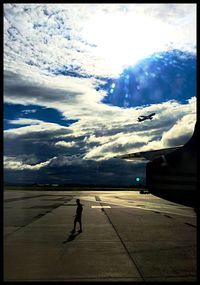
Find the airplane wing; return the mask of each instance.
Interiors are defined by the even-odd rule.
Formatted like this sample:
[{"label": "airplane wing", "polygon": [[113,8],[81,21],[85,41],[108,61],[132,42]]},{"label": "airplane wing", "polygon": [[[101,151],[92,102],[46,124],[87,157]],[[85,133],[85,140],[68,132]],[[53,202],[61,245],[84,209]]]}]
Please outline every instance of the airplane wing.
[{"label": "airplane wing", "polygon": [[183,146],[178,146],[176,147],[167,148],[161,149],[153,150],[137,152],[133,153],[126,154],[115,157],[115,158],[119,158],[131,160],[149,160],[151,161],[156,158],[171,152]]}]

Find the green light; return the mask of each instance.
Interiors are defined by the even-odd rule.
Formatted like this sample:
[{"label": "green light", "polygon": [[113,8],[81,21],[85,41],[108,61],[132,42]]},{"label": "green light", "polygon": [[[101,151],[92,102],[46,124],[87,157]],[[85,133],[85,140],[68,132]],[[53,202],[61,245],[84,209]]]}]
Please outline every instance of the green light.
[{"label": "green light", "polygon": [[137,176],[136,181],[139,182],[140,180],[139,176],[138,178]]}]

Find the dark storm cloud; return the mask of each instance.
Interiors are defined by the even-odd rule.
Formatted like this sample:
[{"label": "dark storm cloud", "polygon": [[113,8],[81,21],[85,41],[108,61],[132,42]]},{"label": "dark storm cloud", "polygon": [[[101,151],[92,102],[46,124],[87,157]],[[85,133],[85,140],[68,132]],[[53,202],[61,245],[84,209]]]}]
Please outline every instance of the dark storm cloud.
[{"label": "dark storm cloud", "polygon": [[30,155],[34,155],[41,161],[45,161],[50,158],[54,156],[59,155],[60,151],[59,149],[55,147],[55,143],[60,139],[56,138],[64,134],[70,134],[70,130],[66,128],[61,128],[57,130],[48,130],[35,132],[32,129],[31,136],[29,132],[23,134],[5,133],[4,138],[4,156],[13,156]]},{"label": "dark storm cloud", "polygon": [[14,73],[10,71],[5,71],[4,76],[4,90],[5,98],[4,96],[5,101],[11,101],[16,102],[24,99],[26,105],[28,100],[29,103],[36,103],[40,105],[46,103],[53,102],[57,101],[65,103],[68,101],[75,104],[77,97],[81,94],[77,92],[67,91],[57,88],[50,88],[43,86],[38,83],[32,82],[29,80],[27,80],[18,74]]},{"label": "dark storm cloud", "polygon": [[104,185],[127,186],[133,185],[137,176],[145,177],[145,164],[141,163],[137,165],[126,161],[115,159],[108,160],[103,162],[96,162],[92,160],[81,160],[75,159],[70,161],[67,157],[58,157],[53,160],[49,165],[42,168],[36,171],[32,170],[11,170],[6,169],[4,175],[5,181],[9,181],[9,177],[11,177],[18,183],[33,183],[37,180],[37,183],[58,183],[62,184],[66,183],[77,184]]},{"label": "dark storm cloud", "polygon": [[[70,130],[67,128],[62,128],[54,131],[46,130],[47,131],[41,130],[37,132],[32,130],[30,135],[30,129],[34,126],[29,126],[29,132],[22,133],[20,129],[18,134],[11,131],[5,132],[4,145],[5,164],[4,175],[5,182],[11,182],[10,177],[15,180],[16,183],[57,183],[61,183],[100,184],[129,186],[133,181],[133,176],[141,175],[145,178],[145,169],[144,164],[138,164],[132,163],[118,159],[110,159],[99,161],[83,159],[89,149],[99,145],[99,143],[92,142],[88,142],[86,147],[86,141],[84,141],[85,136],[74,137]],[[71,143],[74,142],[71,147],[65,147],[65,143]],[[67,137],[60,139],[62,135],[67,135]],[[39,128],[41,126],[35,126]]]}]

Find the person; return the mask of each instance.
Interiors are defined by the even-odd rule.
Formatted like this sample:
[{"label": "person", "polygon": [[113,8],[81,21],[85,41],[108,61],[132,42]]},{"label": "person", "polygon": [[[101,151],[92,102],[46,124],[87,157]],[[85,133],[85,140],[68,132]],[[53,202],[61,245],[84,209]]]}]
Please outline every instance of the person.
[{"label": "person", "polygon": [[78,221],[80,227],[79,232],[82,232],[82,220],[81,222],[83,207],[81,203],[80,204],[80,199],[76,199],[77,206],[76,213],[74,221],[74,227],[72,231],[72,233],[74,233],[76,229],[76,225]]}]

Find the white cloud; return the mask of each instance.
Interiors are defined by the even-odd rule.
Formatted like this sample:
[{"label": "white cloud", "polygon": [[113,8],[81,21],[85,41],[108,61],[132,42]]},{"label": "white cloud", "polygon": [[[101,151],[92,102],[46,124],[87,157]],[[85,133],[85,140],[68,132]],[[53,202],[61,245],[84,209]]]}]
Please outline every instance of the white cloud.
[{"label": "white cloud", "polygon": [[119,133],[119,134],[114,136],[115,140],[111,135],[109,138],[109,142],[104,143],[104,139],[98,141],[101,141],[101,145],[99,146],[94,147],[85,155],[84,159],[90,159],[99,160],[112,158],[123,153],[132,152],[136,149],[142,145],[146,145],[148,141],[148,137],[130,134]]},{"label": "white cloud", "polygon": [[18,170],[33,170],[35,171],[40,169],[46,166],[51,162],[53,158],[48,160],[49,161],[42,162],[34,165],[26,164],[19,160],[18,162],[16,159],[17,158],[9,157],[4,157],[4,167],[5,169]]},{"label": "white cloud", "polygon": [[[85,159],[107,159],[117,155],[140,151],[144,151],[174,146],[185,143],[191,136],[193,132],[196,119],[196,113],[195,109],[196,101],[195,99],[191,99],[189,104],[183,105],[176,102],[168,102],[147,107],[142,109],[143,114],[153,112],[151,111],[156,111],[155,117],[151,122],[147,121],[139,124],[136,120],[135,111],[130,109],[128,113],[124,112],[121,116],[112,117],[112,119],[106,118],[102,121],[102,125],[92,132],[94,133],[98,133],[98,129],[105,130],[106,135],[97,136],[95,135],[88,136],[89,132],[89,125],[88,128],[88,132],[86,132],[86,142],[100,144],[95,147],[89,148],[87,154],[85,155]],[[83,122],[80,128],[84,129]],[[139,115],[140,110],[137,110],[137,115]],[[115,134],[115,126],[118,126]],[[178,121],[178,128],[175,126]],[[79,122],[76,125],[78,128]],[[71,128],[73,131],[73,124]],[[167,126],[167,132],[165,130]]]},{"label": "white cloud", "polygon": [[26,125],[35,125],[42,124],[43,122],[43,121],[35,119],[21,118],[19,118],[15,120],[9,120],[7,121],[11,124]]},{"label": "white cloud", "polygon": [[70,147],[74,147],[76,144],[77,143],[73,141],[67,142],[63,141],[59,141],[55,143],[55,146],[59,146],[69,148]]},{"label": "white cloud", "polygon": [[171,129],[163,134],[162,141],[163,145],[167,147],[171,146],[174,142],[178,145],[178,142],[182,142],[180,143],[183,144],[187,142],[192,135],[194,131],[195,121],[195,115],[193,114],[188,114],[190,115],[186,115],[179,120],[177,122]]},{"label": "white cloud", "polygon": [[[39,121],[39,123],[23,127],[20,128],[16,128],[5,130],[4,133],[5,136],[20,136],[26,134],[36,133],[49,132],[54,132],[58,131],[63,130],[63,132],[68,132],[68,128],[63,126],[61,127],[60,125],[53,123],[47,123],[37,120],[35,121]],[[27,119],[28,121],[34,121],[36,120],[31,120]],[[23,118],[23,123],[24,125],[24,120],[26,121],[26,119],[24,119]],[[14,122],[16,123],[19,121],[17,120]]]},{"label": "white cloud", "polygon": [[[56,4],[52,5],[48,4],[14,4],[16,5],[5,4],[4,9],[5,13],[4,20],[5,64],[5,68],[23,73],[28,62],[32,59],[39,69],[29,65],[29,68],[41,74],[47,72],[48,67],[57,67],[63,64],[72,64],[80,67],[80,71],[101,76],[116,76],[123,64],[127,65],[127,57],[130,64],[134,55],[141,51],[141,47],[145,47],[144,53],[153,44],[152,48],[158,47],[161,42],[160,37],[163,37],[163,44],[167,41],[175,47],[194,48],[196,44],[196,4],[124,4],[86,4],[64,5]],[[150,36],[154,36],[154,40],[148,41],[148,46],[145,39]],[[162,32],[155,33],[157,29],[162,29]],[[107,47],[107,51],[102,50],[102,46]],[[106,20],[110,21],[108,26],[107,24]],[[96,42],[97,46],[91,46]],[[115,48],[109,49],[114,45]],[[137,45],[140,49],[136,50]]]}]

